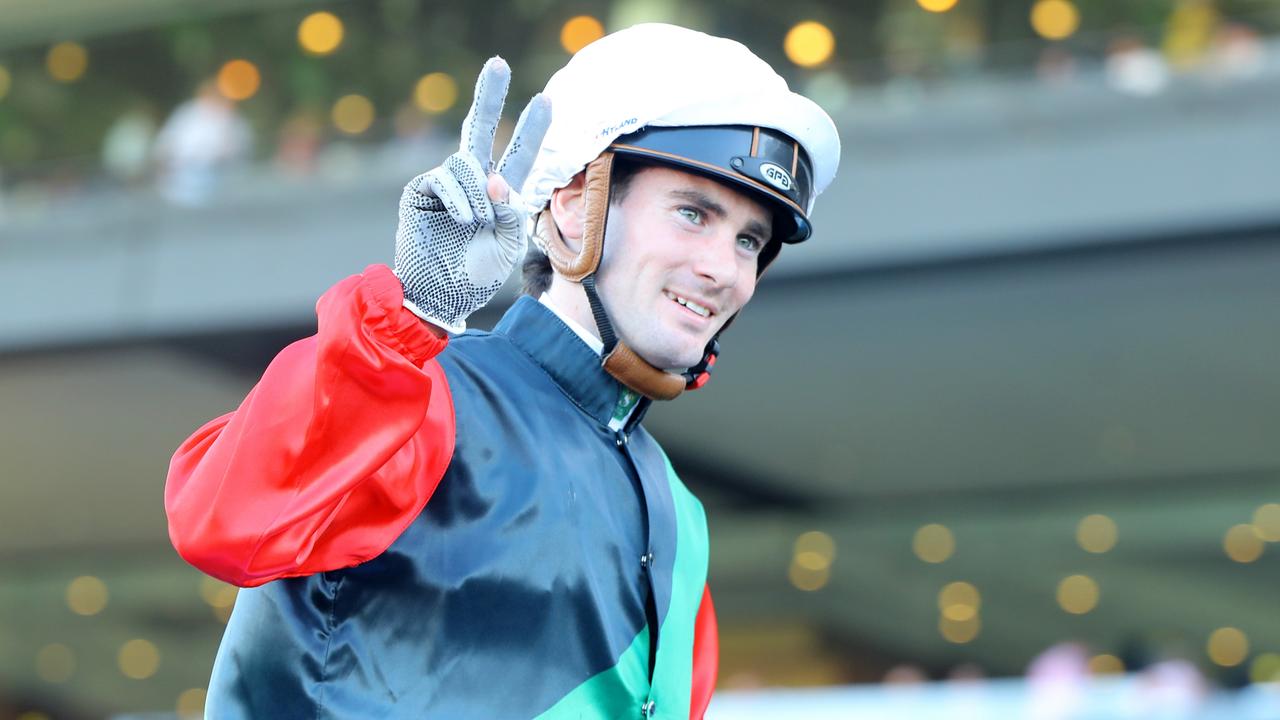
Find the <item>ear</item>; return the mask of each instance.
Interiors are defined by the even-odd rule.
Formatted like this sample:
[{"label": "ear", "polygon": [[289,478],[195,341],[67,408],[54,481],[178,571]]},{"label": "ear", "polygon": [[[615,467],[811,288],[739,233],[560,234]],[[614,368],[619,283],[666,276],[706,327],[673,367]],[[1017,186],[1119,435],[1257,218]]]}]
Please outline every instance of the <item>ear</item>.
[{"label": "ear", "polygon": [[585,198],[584,191],[585,171],[575,175],[567,185],[554,191],[549,202],[549,209],[553,219],[566,245],[574,252],[580,251],[585,224]]}]

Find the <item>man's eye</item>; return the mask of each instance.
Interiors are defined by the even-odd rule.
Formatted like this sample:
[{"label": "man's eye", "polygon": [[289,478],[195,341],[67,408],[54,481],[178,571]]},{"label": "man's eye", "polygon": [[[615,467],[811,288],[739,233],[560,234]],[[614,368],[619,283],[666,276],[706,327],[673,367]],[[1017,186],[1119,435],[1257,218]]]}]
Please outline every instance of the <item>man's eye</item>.
[{"label": "man's eye", "polygon": [[696,209],[689,207],[681,207],[677,210],[684,218],[696,224],[700,223],[702,219],[702,212]]},{"label": "man's eye", "polygon": [[747,235],[743,235],[738,237],[739,246],[753,253],[758,252],[762,249],[763,243],[757,238]]}]

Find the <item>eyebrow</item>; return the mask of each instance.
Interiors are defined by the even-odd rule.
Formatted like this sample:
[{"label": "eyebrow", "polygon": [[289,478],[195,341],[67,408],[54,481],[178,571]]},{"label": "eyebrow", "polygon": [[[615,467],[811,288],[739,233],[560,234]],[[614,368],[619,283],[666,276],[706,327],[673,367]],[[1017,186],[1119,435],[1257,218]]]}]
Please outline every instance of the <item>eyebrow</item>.
[{"label": "eyebrow", "polygon": [[[728,213],[725,207],[704,193],[696,190],[681,189],[670,191],[670,196],[689,202],[705,212],[713,215],[722,220],[726,218]],[[745,230],[766,242],[771,238],[771,230],[757,219],[751,219],[746,225]]]}]

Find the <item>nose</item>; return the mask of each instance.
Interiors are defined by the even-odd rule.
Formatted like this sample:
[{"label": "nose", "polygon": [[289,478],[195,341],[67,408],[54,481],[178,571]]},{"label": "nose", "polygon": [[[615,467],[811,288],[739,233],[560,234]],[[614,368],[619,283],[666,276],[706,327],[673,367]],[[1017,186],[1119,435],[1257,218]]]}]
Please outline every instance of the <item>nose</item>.
[{"label": "nose", "polygon": [[738,276],[737,239],[735,235],[726,233],[715,233],[701,243],[694,257],[693,271],[699,276],[706,279],[717,288],[731,288],[736,284]]}]

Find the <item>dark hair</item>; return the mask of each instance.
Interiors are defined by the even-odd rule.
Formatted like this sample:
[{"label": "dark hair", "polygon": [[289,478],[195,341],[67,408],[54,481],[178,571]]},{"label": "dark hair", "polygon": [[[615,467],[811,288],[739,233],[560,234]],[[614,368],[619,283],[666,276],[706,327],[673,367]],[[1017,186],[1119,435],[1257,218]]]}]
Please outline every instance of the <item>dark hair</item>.
[{"label": "dark hair", "polygon": [[[549,289],[552,280],[553,270],[549,258],[535,246],[531,245],[522,263],[522,292],[536,298]],[[615,156],[610,185],[610,206],[622,202],[625,198],[636,175],[647,164],[630,159]],[[548,215],[539,218],[538,222],[551,221]]]}]

